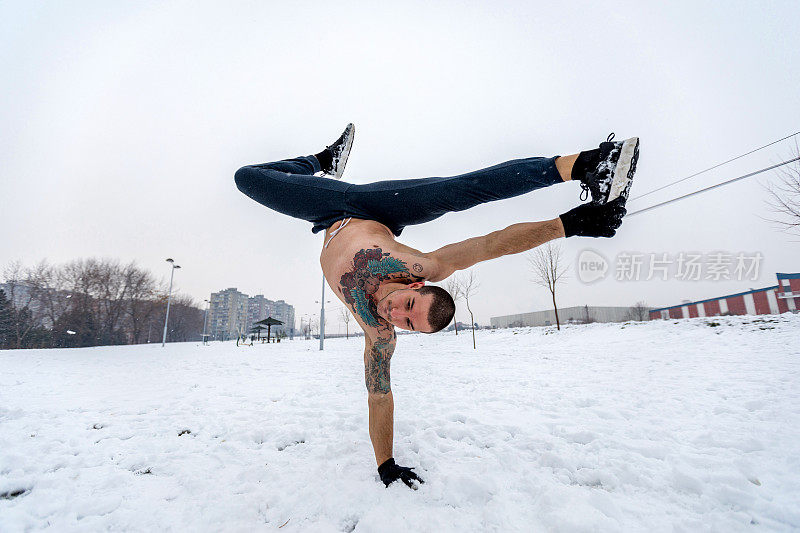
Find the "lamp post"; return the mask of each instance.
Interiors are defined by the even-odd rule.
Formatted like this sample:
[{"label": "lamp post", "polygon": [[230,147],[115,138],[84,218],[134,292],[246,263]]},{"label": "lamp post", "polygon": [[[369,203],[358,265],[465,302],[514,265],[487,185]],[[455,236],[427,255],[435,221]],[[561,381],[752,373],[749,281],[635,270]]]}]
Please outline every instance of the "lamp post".
[{"label": "lamp post", "polygon": [[174,273],[175,269],[182,268],[178,265],[175,265],[173,258],[169,258],[165,260],[170,263],[172,268],[171,269],[170,285],[169,287],[167,307],[163,334],[162,341],[162,347],[164,347],[166,342],[167,330],[169,314],[171,299],[171,292],[172,290]]},{"label": "lamp post", "polygon": [[[315,303],[321,303],[320,320],[320,350],[324,350],[325,323],[325,305],[326,301],[324,300],[325,284],[325,280],[323,276],[322,291],[322,299],[319,301],[315,301]],[[330,301],[326,302],[330,304]]]},{"label": "lamp post", "polygon": [[210,301],[209,300],[205,300],[203,301],[207,304],[204,315],[204,326],[202,340],[202,344],[205,345],[207,337],[206,333],[207,329],[207,316],[210,305]]},{"label": "lamp post", "polygon": [[325,324],[324,326],[325,318],[325,285],[326,281],[323,274],[322,279],[322,290],[321,301],[320,324],[320,345],[319,350],[324,350],[324,336]]}]

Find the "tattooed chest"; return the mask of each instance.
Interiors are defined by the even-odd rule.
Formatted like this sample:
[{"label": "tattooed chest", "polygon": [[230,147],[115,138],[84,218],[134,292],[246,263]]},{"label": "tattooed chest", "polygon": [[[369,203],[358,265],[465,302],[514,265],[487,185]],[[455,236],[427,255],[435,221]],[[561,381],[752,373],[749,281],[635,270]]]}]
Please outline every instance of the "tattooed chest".
[{"label": "tattooed chest", "polygon": [[350,305],[356,315],[361,318],[366,325],[376,327],[380,326],[375,295],[383,281],[418,281],[423,279],[412,272],[406,262],[377,247],[359,250],[354,256],[348,270],[341,277],[339,281],[339,290],[345,302]]}]

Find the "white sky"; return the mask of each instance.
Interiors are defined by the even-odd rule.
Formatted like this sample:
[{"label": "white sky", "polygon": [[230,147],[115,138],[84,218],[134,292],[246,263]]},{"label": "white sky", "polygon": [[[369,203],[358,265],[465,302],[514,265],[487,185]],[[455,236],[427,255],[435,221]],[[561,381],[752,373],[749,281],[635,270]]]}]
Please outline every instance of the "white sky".
[{"label": "white sky", "polygon": [[[273,213],[238,192],[232,177],[238,166],[316,152],[337,137],[347,122],[356,122],[357,136],[345,179],[361,184],[378,179],[457,174],[518,157],[571,153],[596,146],[612,130],[621,138],[640,135],[643,146],[633,196],[800,130],[800,43],[796,25],[800,12],[798,2],[582,2],[570,6],[525,2],[411,2],[382,6],[341,2],[51,2],[9,1],[0,3],[0,181],[2,193],[0,265],[15,259],[31,264],[45,258],[55,263],[92,255],[130,260],[167,277],[169,256],[183,266],[176,276],[176,287],[200,300],[227,286],[295,304],[297,316],[317,312],[321,277],[318,260],[322,236],[310,234],[310,224]],[[629,305],[640,299],[656,307],[774,284],[776,271],[800,271],[796,240],[762,219],[767,216],[763,185],[775,176],[767,174],[628,220],[614,240],[571,239],[563,242],[570,265],[587,246],[613,259],[618,252],[760,252],[765,255],[760,280],[719,282],[618,282],[611,278],[586,287],[573,274],[560,289],[559,305]],[[579,188],[573,183],[452,215],[405,231],[402,241],[424,251],[521,221],[552,218],[578,204]],[[549,308],[549,294],[532,283],[524,255],[503,258],[475,267],[481,286],[473,307],[480,323],[492,316]],[[790,144],[784,143],[649,198],[660,201],[783,160],[790,155]]]}]

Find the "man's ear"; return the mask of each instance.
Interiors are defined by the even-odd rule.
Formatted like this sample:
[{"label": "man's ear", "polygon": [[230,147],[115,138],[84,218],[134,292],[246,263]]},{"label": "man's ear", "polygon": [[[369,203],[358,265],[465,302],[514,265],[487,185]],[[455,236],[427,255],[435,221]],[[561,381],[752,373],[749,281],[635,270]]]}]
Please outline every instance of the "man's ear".
[{"label": "man's ear", "polygon": [[424,286],[426,282],[422,281],[417,281],[419,282],[415,282],[408,285],[407,288],[412,289],[418,289]]}]

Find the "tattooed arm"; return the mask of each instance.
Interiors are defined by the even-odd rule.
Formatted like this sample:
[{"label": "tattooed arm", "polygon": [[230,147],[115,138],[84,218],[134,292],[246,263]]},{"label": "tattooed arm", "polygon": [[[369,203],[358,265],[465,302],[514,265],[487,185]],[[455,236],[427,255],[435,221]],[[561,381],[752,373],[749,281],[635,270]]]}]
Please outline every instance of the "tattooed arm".
[{"label": "tattooed arm", "polygon": [[521,223],[512,225],[506,228],[483,236],[471,238],[464,241],[445,246],[425,255],[433,261],[434,266],[431,273],[427,278],[431,281],[440,281],[451,275],[454,271],[466,269],[477,263],[510,254],[514,254],[529,250],[556,238],[564,237],[564,230],[560,218],[548,221]]},{"label": "tattooed arm", "polygon": [[390,338],[370,338],[369,334],[365,335],[365,379],[368,392],[369,420],[369,433],[373,446],[376,460],[378,465],[392,457],[393,439],[393,399],[390,384],[390,360],[395,347],[396,340],[393,331]]},{"label": "tattooed arm", "polygon": [[369,432],[378,466],[392,457],[393,425],[393,399],[390,386],[390,360],[395,347],[396,339],[393,325],[379,315],[375,295],[383,282],[421,278],[409,272],[407,264],[402,260],[383,250],[376,244],[369,248],[363,248],[355,253],[350,268],[341,275],[337,287],[340,297],[351,309],[355,318],[365,333],[365,380],[368,393],[369,419]]}]

